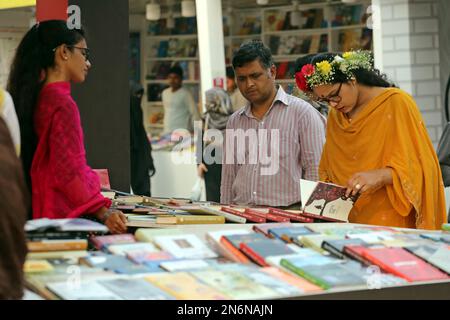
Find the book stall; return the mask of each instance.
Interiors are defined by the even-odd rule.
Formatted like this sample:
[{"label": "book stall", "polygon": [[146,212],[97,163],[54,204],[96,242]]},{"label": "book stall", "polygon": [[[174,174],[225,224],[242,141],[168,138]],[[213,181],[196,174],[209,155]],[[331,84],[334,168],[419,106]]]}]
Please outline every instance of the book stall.
[{"label": "book stall", "polygon": [[[27,288],[44,299],[82,300],[221,300],[300,299],[399,299],[403,298],[422,299],[448,299],[450,295],[450,225],[443,225],[442,231],[432,231],[352,224],[342,220],[351,208],[352,199],[343,200],[340,192],[346,191],[330,184],[303,182],[306,206],[300,210],[284,210],[276,208],[229,206],[205,202],[193,203],[189,200],[153,198],[128,195],[112,191],[103,193],[113,199],[113,205],[127,214],[129,234],[109,235],[105,226],[86,219],[65,220],[33,220],[26,225],[29,252],[25,266]],[[329,194],[322,211],[316,212],[310,208],[318,209],[320,194]]]}]

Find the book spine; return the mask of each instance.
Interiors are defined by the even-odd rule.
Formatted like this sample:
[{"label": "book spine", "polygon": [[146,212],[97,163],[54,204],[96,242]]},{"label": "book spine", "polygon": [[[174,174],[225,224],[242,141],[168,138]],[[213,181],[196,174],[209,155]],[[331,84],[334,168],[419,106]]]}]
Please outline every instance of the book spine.
[{"label": "book spine", "polygon": [[346,221],[339,220],[331,218],[318,215],[305,212],[304,210],[301,214],[301,215],[311,219],[324,221],[328,222],[345,223]]},{"label": "book spine", "polygon": [[185,217],[177,217],[177,224],[224,224],[226,219],[222,216],[214,216],[192,217],[187,216]]},{"label": "book spine", "polygon": [[86,240],[82,241],[72,241],[68,242],[64,241],[58,242],[47,241],[29,242],[27,244],[28,249],[30,252],[34,252],[57,251],[74,251],[87,250],[88,244]]},{"label": "book spine", "polygon": [[37,233],[30,233],[26,236],[29,241],[50,240],[67,240],[74,239],[72,240],[81,239],[87,239],[89,235],[89,232],[41,232]]},{"label": "book spine", "polygon": [[325,240],[322,244],[322,248],[330,253],[336,257],[340,259],[344,259],[345,257],[345,255],[337,250],[337,249],[333,247],[328,243]]},{"label": "book spine", "polygon": [[362,263],[363,265],[368,266],[373,265],[371,264],[373,263],[366,259],[362,256],[358,254],[349,247],[344,247],[344,254],[352,259],[353,259]]},{"label": "book spine", "polygon": [[283,217],[289,218],[290,220],[305,223],[313,223],[314,221],[313,219],[309,217],[305,217],[300,214],[296,214],[282,210],[283,209],[273,208],[269,208],[269,213]]},{"label": "book spine", "polygon": [[245,243],[241,243],[240,246],[240,250],[245,254],[252,260],[262,267],[269,267],[270,265],[265,262],[265,259],[253,250]]},{"label": "book spine", "polygon": [[256,210],[254,210],[247,208],[244,213],[256,215],[264,218],[269,221],[280,222],[288,222],[291,220],[287,217],[285,217],[268,212],[266,213]]},{"label": "book spine", "polygon": [[228,213],[227,212],[213,209],[212,208],[204,207],[203,209],[208,212],[212,214],[221,216],[225,217],[225,219],[231,222],[239,223],[243,224],[246,223],[246,219],[243,217]]},{"label": "book spine", "polygon": [[224,207],[223,208],[222,206],[221,211],[236,215],[244,218],[248,220],[249,221],[257,223],[265,223],[266,221],[266,219],[260,216],[247,214],[248,213],[243,213],[239,211],[230,208]]},{"label": "book spine", "polygon": [[250,261],[240,250],[233,246],[233,244],[225,237],[227,236],[222,236],[220,240],[220,244],[222,244],[225,250],[226,250],[235,257],[238,261],[239,262],[246,264],[250,263]]}]

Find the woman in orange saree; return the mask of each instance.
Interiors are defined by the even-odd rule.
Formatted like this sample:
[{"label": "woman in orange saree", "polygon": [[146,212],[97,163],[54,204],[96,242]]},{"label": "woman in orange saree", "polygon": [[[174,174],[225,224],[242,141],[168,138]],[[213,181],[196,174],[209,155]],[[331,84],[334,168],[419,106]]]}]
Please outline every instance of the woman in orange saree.
[{"label": "woman in orange saree", "polygon": [[347,186],[347,195],[361,193],[349,216],[349,222],[408,228],[431,229],[439,229],[446,220],[444,187],[437,157],[421,115],[412,97],[398,88],[393,88],[386,78],[373,68],[370,54],[363,52],[348,52],[342,56],[331,54],[324,54],[314,57],[311,64],[303,67],[296,77],[301,90],[312,91],[319,100],[327,102],[331,106],[328,119],[326,140],[319,168],[320,179],[337,184]]}]

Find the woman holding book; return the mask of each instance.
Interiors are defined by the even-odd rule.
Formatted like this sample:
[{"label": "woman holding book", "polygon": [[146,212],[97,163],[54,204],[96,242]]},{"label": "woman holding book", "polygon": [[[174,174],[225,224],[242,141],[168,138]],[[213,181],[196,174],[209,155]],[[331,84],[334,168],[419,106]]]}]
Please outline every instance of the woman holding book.
[{"label": "woman holding book", "polygon": [[98,177],[87,164],[78,107],[71,96],[71,83],[83,83],[90,68],[89,51],[82,29],[69,29],[65,21],[53,20],[43,22],[31,28],[20,43],[13,62],[8,85],[8,89],[14,101],[20,124],[22,147],[21,155],[27,181],[32,193],[33,218],[76,218],[86,214],[104,222],[112,233],[126,233],[126,218],[121,212],[108,209],[112,202],[102,196]]},{"label": "woman holding book", "polygon": [[349,216],[349,222],[410,228],[439,229],[446,219],[444,189],[441,173],[437,157],[421,115],[412,97],[387,81],[385,76],[373,67],[371,53],[360,51],[344,53],[342,56],[334,54],[318,54],[296,74],[297,84],[302,91],[311,93],[319,101],[328,103],[330,107],[327,128],[327,137],[319,168],[320,180],[347,186],[347,195],[360,193],[360,197],[355,204]]}]

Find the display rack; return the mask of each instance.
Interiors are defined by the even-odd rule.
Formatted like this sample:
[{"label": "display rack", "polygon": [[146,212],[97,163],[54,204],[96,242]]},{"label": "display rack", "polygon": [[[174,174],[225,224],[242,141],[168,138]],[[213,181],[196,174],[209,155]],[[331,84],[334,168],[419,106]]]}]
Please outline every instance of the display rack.
[{"label": "display rack", "polygon": [[[255,39],[261,40],[271,49],[277,69],[277,83],[283,85],[288,92],[292,92],[294,85],[295,61],[299,58],[308,54],[323,52],[343,52],[354,49],[372,50],[372,31],[366,27],[366,23],[370,1],[363,0],[350,4],[344,4],[340,2],[326,2],[314,4],[301,4],[296,7],[292,5],[233,10],[229,9],[225,11],[224,28],[227,63],[231,63],[232,54],[243,42]],[[293,12],[297,10],[301,13],[294,26],[291,19]]]}]

